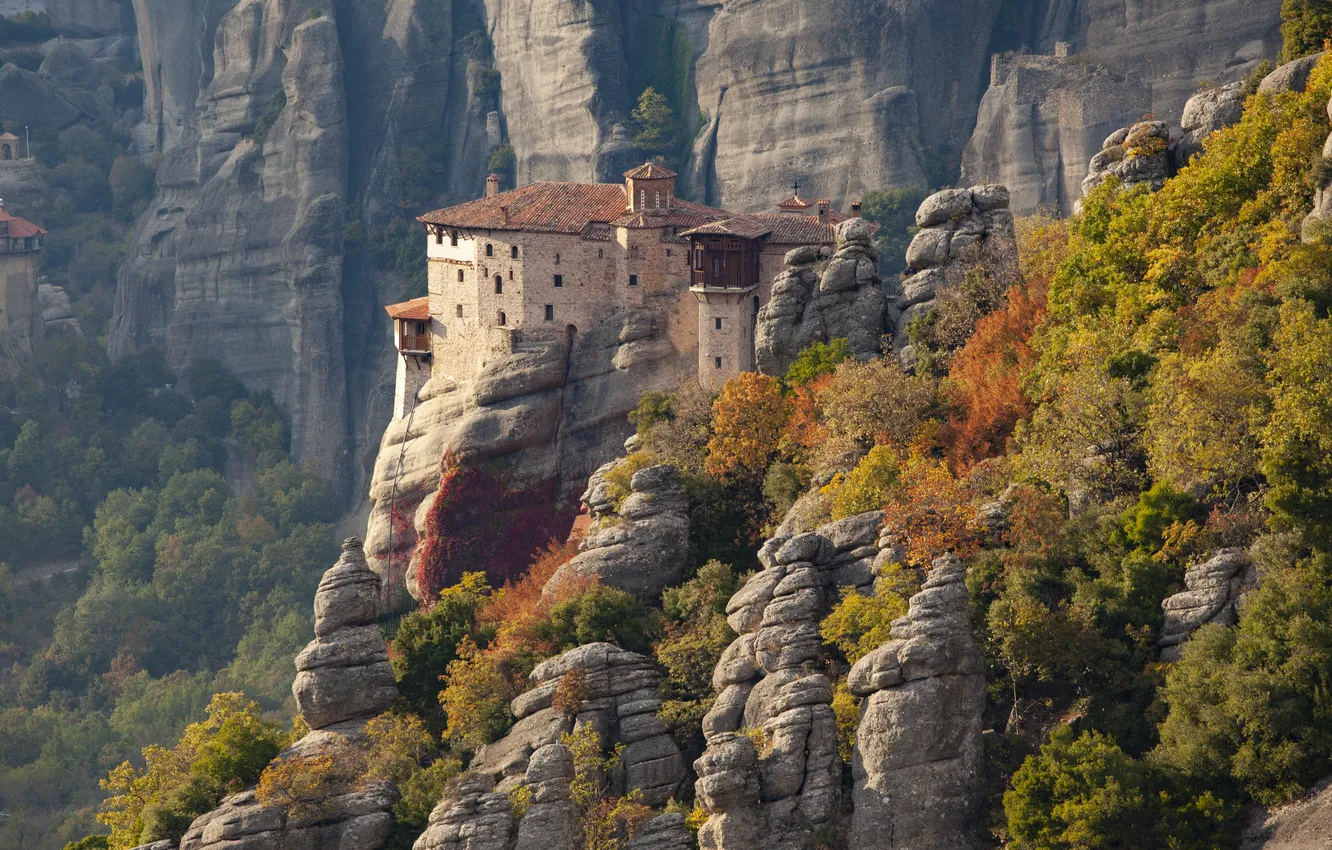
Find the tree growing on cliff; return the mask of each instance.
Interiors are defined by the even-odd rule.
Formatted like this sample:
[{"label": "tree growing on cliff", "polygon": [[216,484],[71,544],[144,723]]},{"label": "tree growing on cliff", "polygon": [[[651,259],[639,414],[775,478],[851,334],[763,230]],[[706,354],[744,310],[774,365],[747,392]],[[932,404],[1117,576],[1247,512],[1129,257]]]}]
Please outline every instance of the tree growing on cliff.
[{"label": "tree growing on cliff", "polygon": [[634,144],[649,157],[668,157],[678,148],[681,125],[667,98],[651,87],[647,87],[639,96],[637,105],[631,116],[635,131]]},{"label": "tree growing on cliff", "polygon": [[1283,0],[1281,11],[1283,46],[1280,61],[1285,62],[1322,51],[1325,43],[1332,35],[1332,2],[1328,0]]}]

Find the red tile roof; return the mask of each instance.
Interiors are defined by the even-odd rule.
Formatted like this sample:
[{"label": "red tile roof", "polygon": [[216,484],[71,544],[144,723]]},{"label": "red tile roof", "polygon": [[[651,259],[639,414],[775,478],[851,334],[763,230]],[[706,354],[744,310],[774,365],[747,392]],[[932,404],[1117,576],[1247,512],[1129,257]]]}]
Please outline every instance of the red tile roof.
[{"label": "red tile roof", "polygon": [[835,226],[851,217],[843,213],[831,211],[821,219],[817,216],[782,213],[759,213],[737,216],[695,228],[683,235],[706,234],[734,235],[741,238],[754,239],[762,238],[766,243],[782,245],[810,245],[835,244]]},{"label": "red tile roof", "polygon": [[[557,233],[579,233],[592,221],[608,222],[622,216],[627,206],[623,187],[617,184],[596,184],[540,182],[429,213],[419,218],[423,223],[471,229],[510,230]],[[509,210],[506,222],[503,209]]]},{"label": "red tile roof", "polygon": [[665,167],[656,163],[648,162],[643,165],[633,169],[624,173],[624,177],[630,179],[664,179],[676,177],[676,173]]},{"label": "red tile roof", "polygon": [[431,318],[429,310],[429,297],[424,297],[386,306],[385,309],[389,316],[395,319],[410,321],[427,321]]},{"label": "red tile roof", "polygon": [[603,237],[598,224],[639,228],[687,228],[728,215],[725,211],[677,199],[668,215],[628,214],[624,188],[618,184],[595,184],[540,182],[429,213],[419,218],[424,224],[473,229],[580,234],[593,239]]},{"label": "red tile roof", "polygon": [[707,223],[688,231],[683,235],[727,235],[747,239],[757,239],[771,232],[772,227],[763,221],[758,216],[744,215],[739,215],[719,221]]},{"label": "red tile roof", "polygon": [[781,202],[777,205],[779,209],[790,210],[803,210],[815,206],[813,202],[807,201],[801,198],[797,194]]},{"label": "red tile roof", "polygon": [[36,225],[23,219],[13,216],[0,206],[0,226],[4,227],[6,236],[12,239],[32,237],[38,235],[44,235],[48,232]]}]

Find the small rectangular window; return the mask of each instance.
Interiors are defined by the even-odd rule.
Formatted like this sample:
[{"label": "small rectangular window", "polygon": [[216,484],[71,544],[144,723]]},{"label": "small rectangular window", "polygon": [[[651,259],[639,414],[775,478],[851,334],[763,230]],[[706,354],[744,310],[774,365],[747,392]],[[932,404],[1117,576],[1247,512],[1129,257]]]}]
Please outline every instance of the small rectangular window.
[{"label": "small rectangular window", "polygon": [[545,316],[544,314],[545,321],[553,321],[554,317],[553,309],[553,305],[547,304],[545,307]]},{"label": "small rectangular window", "polygon": [[714,321],[715,321],[715,330],[721,330],[723,325],[722,324],[722,317],[716,317]]},{"label": "small rectangular window", "polygon": [[450,241],[451,247],[458,247],[458,236],[456,232],[452,232],[450,235]]},{"label": "small rectangular window", "polygon": [[635,274],[631,274],[629,277],[629,286],[638,286],[638,276]]},{"label": "small rectangular window", "polygon": [[554,262],[556,265],[560,264],[560,254],[556,252]]},{"label": "small rectangular window", "polygon": [[666,249],[666,256],[671,258],[672,254],[672,249],[667,248],[669,249]]},{"label": "small rectangular window", "polygon": [[464,270],[460,269],[457,272],[457,278],[458,282],[464,282],[465,277]]},{"label": "small rectangular window", "polygon": [[443,245],[443,231],[435,231],[436,243],[438,245]]},{"label": "small rectangular window", "polygon": [[456,318],[463,318],[464,314],[462,305],[458,304],[456,307]]},{"label": "small rectangular window", "polygon": [[562,288],[562,275],[557,274],[553,276],[553,284],[554,288]]},{"label": "small rectangular window", "polygon": [[722,357],[715,357],[714,360],[716,369],[722,369]]}]

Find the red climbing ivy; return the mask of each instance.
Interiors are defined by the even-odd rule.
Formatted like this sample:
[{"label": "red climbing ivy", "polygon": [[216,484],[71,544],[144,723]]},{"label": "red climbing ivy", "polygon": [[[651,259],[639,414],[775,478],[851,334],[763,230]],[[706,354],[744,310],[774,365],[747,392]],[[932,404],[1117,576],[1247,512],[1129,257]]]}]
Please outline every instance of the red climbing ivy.
[{"label": "red climbing ivy", "polygon": [[521,576],[536,552],[554,539],[562,539],[570,529],[575,512],[573,506],[558,499],[554,480],[534,489],[511,489],[505,479],[481,465],[460,461],[450,452],[442,459],[440,488],[426,518],[425,531],[418,547],[419,579],[423,600],[434,601],[440,590],[459,581],[463,573],[484,571],[492,587]]}]

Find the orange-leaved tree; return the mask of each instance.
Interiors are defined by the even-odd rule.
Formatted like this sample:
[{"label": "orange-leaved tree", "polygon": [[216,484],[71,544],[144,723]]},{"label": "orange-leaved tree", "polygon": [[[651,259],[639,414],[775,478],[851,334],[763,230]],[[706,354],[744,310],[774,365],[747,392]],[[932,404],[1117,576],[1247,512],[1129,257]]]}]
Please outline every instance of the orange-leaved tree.
[{"label": "orange-leaved tree", "polygon": [[710,477],[723,482],[736,478],[761,479],[769,463],[777,453],[779,440],[789,413],[789,405],[776,378],[756,373],[743,373],[728,381],[714,401],[712,409],[712,434],[707,446],[706,471]]},{"label": "orange-leaved tree", "polygon": [[913,447],[902,462],[899,475],[900,496],[885,507],[885,526],[896,531],[905,550],[907,563],[918,569],[926,569],[932,560],[948,552],[964,557],[972,553],[981,539],[976,523],[977,512],[967,487],[953,476],[944,462],[930,456],[917,447]]}]

